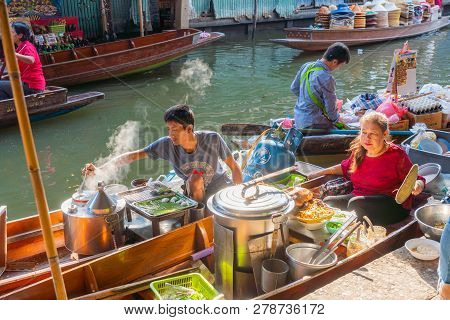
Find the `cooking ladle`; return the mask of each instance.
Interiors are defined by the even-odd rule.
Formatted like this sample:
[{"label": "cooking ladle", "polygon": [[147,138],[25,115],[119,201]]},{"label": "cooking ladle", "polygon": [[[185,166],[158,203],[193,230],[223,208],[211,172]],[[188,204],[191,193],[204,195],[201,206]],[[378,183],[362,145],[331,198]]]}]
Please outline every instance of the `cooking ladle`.
[{"label": "cooking ladle", "polygon": [[328,247],[332,242],[339,238],[339,237],[343,232],[346,229],[357,219],[357,215],[352,215],[346,220],[339,230],[332,235],[314,255],[310,258],[309,262],[310,264],[314,264],[314,262]]},{"label": "cooking ladle", "polygon": [[321,265],[336,249],[337,249],[341,243],[343,243],[355,230],[361,226],[361,222],[358,222],[352,227],[348,233],[336,242],[322,258],[316,263],[313,264]]}]

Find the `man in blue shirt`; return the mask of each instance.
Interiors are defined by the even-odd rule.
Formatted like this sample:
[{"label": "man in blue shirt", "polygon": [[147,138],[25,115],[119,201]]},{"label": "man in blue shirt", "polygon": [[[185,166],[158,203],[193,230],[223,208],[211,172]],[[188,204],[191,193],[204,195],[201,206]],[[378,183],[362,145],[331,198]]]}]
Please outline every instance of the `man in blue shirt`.
[{"label": "man in blue shirt", "polygon": [[185,181],[185,185],[188,195],[198,202],[204,202],[210,196],[231,183],[219,160],[220,159],[231,169],[233,183],[238,184],[242,183],[242,173],[240,167],[234,159],[228,146],[218,133],[210,131],[194,131],[194,113],[188,105],[177,105],[170,108],[165,112],[164,117],[168,131],[168,136],[158,139],[142,149],[125,153],[114,158],[97,169],[91,162],[86,165],[83,171],[92,174],[97,170],[103,170],[109,167],[119,167],[147,157],[154,160],[163,158],[172,164],[177,175]]},{"label": "man in blue shirt", "polygon": [[294,110],[295,124],[297,129],[314,128],[320,128],[331,129],[336,127],[340,129],[343,125],[339,123],[339,116],[336,104],[336,84],[331,72],[339,68],[341,65],[346,64],[350,61],[350,54],[349,50],[345,44],[337,42],[330,46],[326,51],[322,58],[314,62],[304,64],[300,69],[291,85],[291,90],[298,98]]}]

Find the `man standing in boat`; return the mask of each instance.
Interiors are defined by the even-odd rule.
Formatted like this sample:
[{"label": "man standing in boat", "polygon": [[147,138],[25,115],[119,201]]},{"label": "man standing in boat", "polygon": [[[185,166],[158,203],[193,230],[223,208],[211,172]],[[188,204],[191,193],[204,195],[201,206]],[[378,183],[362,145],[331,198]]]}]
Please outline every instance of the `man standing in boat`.
[{"label": "man standing in boat", "polygon": [[172,164],[177,175],[185,181],[186,190],[189,196],[198,202],[203,202],[210,196],[231,183],[218,159],[222,159],[231,170],[233,183],[238,184],[242,182],[242,174],[240,166],[235,161],[229,148],[223,139],[218,133],[210,131],[194,131],[194,113],[188,105],[177,105],[168,109],[163,116],[169,135],[159,139],[142,149],[126,153],[114,158],[97,169],[92,163],[87,164],[82,172],[92,174],[98,169],[121,166],[148,157],[154,160],[159,159],[167,160]]},{"label": "man standing in boat", "polygon": [[336,82],[331,72],[337,69],[344,64],[350,63],[350,54],[349,50],[345,44],[338,42],[332,45],[327,49],[322,58],[314,62],[310,62],[303,65],[300,69],[291,85],[291,91],[298,97],[294,110],[295,124],[298,129],[317,128],[325,129],[340,128],[344,127],[339,121],[339,115],[337,106],[336,87]]}]

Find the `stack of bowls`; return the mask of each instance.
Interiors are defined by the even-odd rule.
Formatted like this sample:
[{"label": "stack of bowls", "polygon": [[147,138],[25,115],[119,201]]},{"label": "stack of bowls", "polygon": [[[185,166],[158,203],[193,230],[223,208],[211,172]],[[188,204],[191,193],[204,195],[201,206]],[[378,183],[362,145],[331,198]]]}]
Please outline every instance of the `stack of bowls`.
[{"label": "stack of bowls", "polygon": [[371,9],[376,12],[377,12],[377,27],[380,28],[385,28],[389,27],[388,18],[388,12],[385,7],[381,4],[377,4]]},{"label": "stack of bowls", "polygon": [[385,8],[388,12],[388,21],[389,27],[398,27],[399,25],[400,19],[401,9],[397,7],[394,3],[390,2],[387,2],[384,6]]},{"label": "stack of bowls", "polygon": [[356,5],[353,6],[352,10],[355,14],[354,21],[354,28],[365,28],[366,26],[366,17],[365,10],[356,4]]},{"label": "stack of bowls", "polygon": [[355,15],[354,28],[365,28],[366,26],[366,14],[363,12],[359,13],[356,13]]},{"label": "stack of bowls", "polygon": [[315,23],[320,25],[325,29],[329,29],[330,25],[330,16],[332,16],[328,13],[321,13],[319,12],[316,14]]},{"label": "stack of bowls", "polygon": [[377,26],[377,13],[373,11],[367,11],[365,14],[365,20],[366,28],[376,28]]}]

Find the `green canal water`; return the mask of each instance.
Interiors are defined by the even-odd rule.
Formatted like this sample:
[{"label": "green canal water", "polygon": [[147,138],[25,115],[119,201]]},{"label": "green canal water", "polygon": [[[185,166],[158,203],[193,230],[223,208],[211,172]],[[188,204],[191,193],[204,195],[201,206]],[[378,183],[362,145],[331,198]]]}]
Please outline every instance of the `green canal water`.
[{"label": "green canal water", "polygon": [[[220,123],[247,122],[261,123],[270,119],[292,114],[295,97],[290,93],[289,86],[298,69],[303,63],[320,58],[320,53],[305,53],[273,44],[268,39],[283,36],[279,31],[260,31],[255,43],[243,36],[229,37],[208,47],[198,50],[159,69],[118,80],[114,79],[71,88],[71,93],[95,90],[104,92],[107,99],[66,115],[32,124],[44,183],[50,209],[57,209],[65,199],[71,196],[81,181],[80,170],[85,163],[104,158],[134,148],[141,148],[166,133],[162,117],[165,109],[174,104],[186,102],[193,106],[196,116],[197,129],[207,129],[218,130]],[[9,221],[36,213],[18,127],[0,129],[0,205],[7,205]],[[384,88],[394,49],[402,45],[401,40],[364,47],[362,56],[357,54],[357,48],[353,49],[351,63],[335,73],[339,98],[351,98],[358,94]],[[449,84],[450,48],[449,29],[437,33],[426,35],[409,40],[411,48],[419,50],[417,77],[419,83],[432,83]],[[143,160],[130,166],[127,172],[122,172],[117,181],[128,185],[133,178],[156,176],[170,170],[169,164],[160,161]],[[340,158],[328,159],[315,158],[306,159],[324,166]]]}]

